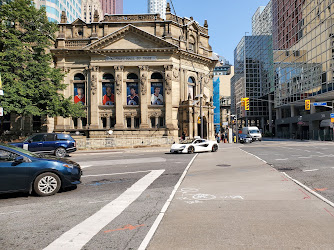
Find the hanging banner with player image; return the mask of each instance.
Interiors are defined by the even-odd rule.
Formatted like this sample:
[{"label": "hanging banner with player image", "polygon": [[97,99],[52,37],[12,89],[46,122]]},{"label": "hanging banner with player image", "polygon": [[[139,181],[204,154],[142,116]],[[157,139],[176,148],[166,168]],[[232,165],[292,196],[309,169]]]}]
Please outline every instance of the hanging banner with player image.
[{"label": "hanging banner with player image", "polygon": [[115,103],[114,88],[114,84],[112,83],[103,83],[102,86],[102,95],[103,93],[102,104],[105,105],[114,105]]},{"label": "hanging banner with player image", "polygon": [[162,105],[164,104],[163,97],[163,83],[151,83],[151,105]]},{"label": "hanging banner with player image", "polygon": [[82,103],[80,104],[85,105],[85,84],[81,84],[77,83],[78,84],[74,84],[74,103]]},{"label": "hanging banner with player image", "polygon": [[127,105],[139,105],[138,87],[138,83],[127,83]]}]

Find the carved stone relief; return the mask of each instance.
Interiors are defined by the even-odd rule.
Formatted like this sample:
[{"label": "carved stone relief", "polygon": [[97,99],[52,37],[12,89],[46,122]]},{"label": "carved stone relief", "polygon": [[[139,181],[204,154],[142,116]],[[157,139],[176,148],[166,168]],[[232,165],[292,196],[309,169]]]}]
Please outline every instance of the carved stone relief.
[{"label": "carved stone relief", "polygon": [[91,92],[94,96],[96,94],[97,88],[97,80],[96,75],[92,75],[91,82]]},{"label": "carved stone relief", "polygon": [[140,79],[140,90],[142,95],[146,95],[147,89],[146,84],[147,80],[147,76],[146,73],[142,73]]},{"label": "carved stone relief", "polygon": [[172,83],[172,77],[171,73],[166,73],[165,80],[165,85],[166,93],[169,95],[171,93]]},{"label": "carved stone relief", "polygon": [[122,75],[121,73],[117,73],[116,76],[115,81],[116,85],[115,83],[116,87],[115,85],[116,94],[119,95],[121,94],[122,90]]}]

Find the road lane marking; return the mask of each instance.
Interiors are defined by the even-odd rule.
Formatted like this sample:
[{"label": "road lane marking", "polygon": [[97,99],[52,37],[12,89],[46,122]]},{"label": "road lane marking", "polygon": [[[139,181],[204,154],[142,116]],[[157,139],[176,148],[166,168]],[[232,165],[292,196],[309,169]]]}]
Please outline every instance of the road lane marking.
[{"label": "road lane marking", "polygon": [[20,213],[23,211],[11,211],[13,212],[1,213],[0,214],[1,215],[7,215],[16,213]]},{"label": "road lane marking", "polygon": [[334,203],[325,198],[316,192],[315,192],[311,189],[297,180],[295,179],[294,179],[284,172],[280,172],[297,184],[302,187],[306,190],[314,195],[320,199],[325,202],[329,205],[334,208]]},{"label": "road lane marking", "polygon": [[156,170],[147,170],[145,171],[141,171],[129,172],[115,173],[109,174],[105,174],[89,175],[85,175],[81,176],[81,178],[88,177],[93,177],[106,176],[121,175],[126,174],[130,174],[143,173],[155,171]]},{"label": "road lane marking", "polygon": [[94,165],[84,165],[79,167],[81,167],[81,169],[87,168],[92,166]]},{"label": "road lane marking", "polygon": [[283,158],[285,159],[274,159],[277,161],[285,161],[289,159],[287,158]]},{"label": "road lane marking", "polygon": [[312,169],[308,170],[303,170],[303,172],[309,172],[318,171],[320,169]]},{"label": "road lane marking", "polygon": [[108,160],[102,159],[99,161],[91,161],[81,162],[83,163],[77,162],[80,164],[86,165],[103,166],[122,165],[132,164],[136,164],[155,163],[164,162],[168,161],[164,158],[160,157],[153,157],[149,158],[138,158],[126,159],[112,160]]},{"label": "road lane marking", "polygon": [[299,157],[297,158],[304,159],[309,159],[313,157],[311,156],[307,156],[309,157]]},{"label": "road lane marking", "polygon": [[97,212],[80,223],[62,235],[45,248],[45,250],[55,250],[64,249],[79,250],[107,225],[117,217],[147,189],[158,177],[160,177],[165,170],[154,170],[139,180],[117,198],[102,208]]},{"label": "road lane marking", "polygon": [[186,175],[190,167],[195,159],[198,155],[198,152],[192,159],[187,166],[183,173],[178,182],[175,186],[169,198],[166,202],[152,226],[144,239],[138,249],[139,250],[146,250],[147,247],[152,238],[156,231],[163,218],[163,217],[167,210],[177,191]]}]

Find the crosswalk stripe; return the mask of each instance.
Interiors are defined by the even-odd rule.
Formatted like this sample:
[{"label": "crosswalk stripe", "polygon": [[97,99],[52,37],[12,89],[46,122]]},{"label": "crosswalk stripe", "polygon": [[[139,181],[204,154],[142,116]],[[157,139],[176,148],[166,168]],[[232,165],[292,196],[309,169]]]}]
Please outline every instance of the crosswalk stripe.
[{"label": "crosswalk stripe", "polygon": [[116,199],[109,203],[97,212],[62,235],[48,246],[44,250],[50,250],[69,249],[73,250],[80,249],[86,244],[102,229],[118,216],[148,188],[165,170],[154,170],[139,180],[128,189]]}]

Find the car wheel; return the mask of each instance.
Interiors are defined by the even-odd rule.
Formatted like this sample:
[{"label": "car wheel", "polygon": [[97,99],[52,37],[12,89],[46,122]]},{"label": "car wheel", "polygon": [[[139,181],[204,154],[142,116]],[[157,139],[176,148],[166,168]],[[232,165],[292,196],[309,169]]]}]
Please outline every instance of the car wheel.
[{"label": "car wheel", "polygon": [[194,147],[190,146],[188,149],[188,153],[190,154],[194,153]]},{"label": "car wheel", "polygon": [[218,149],[218,145],[216,144],[215,143],[212,147],[212,152],[216,152]]},{"label": "car wheel", "polygon": [[61,186],[61,181],[58,175],[48,172],[49,173],[44,173],[40,175],[35,179],[34,184],[34,190],[37,195],[42,196],[50,196],[56,194],[59,190]]},{"label": "car wheel", "polygon": [[58,157],[62,158],[66,156],[66,152],[65,148],[61,147],[58,147],[55,151],[55,156]]}]

